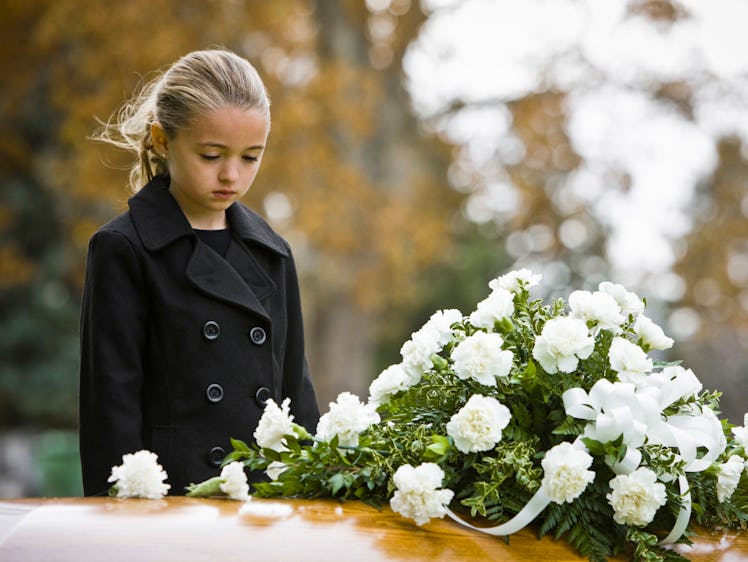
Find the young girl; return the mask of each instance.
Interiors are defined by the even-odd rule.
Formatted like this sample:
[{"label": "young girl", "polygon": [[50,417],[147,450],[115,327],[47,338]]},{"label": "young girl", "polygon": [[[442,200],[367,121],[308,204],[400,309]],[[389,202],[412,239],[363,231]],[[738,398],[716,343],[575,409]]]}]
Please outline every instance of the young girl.
[{"label": "young girl", "polygon": [[172,494],[185,494],[185,487],[216,475],[233,437],[250,441],[268,398],[279,402],[289,396],[294,420],[313,432],[319,414],[305,359],[300,298],[294,263],[289,245],[257,215],[239,202],[254,181],[264,152],[270,125],[269,100],[261,79],[250,63],[229,51],[196,51],[180,59],[110,120],[98,138],[137,153],[138,162],[131,172],[131,185],[136,193],[129,201],[129,210],[99,229],[90,240],[81,319],[80,445],[85,495],[106,495],[111,467],[122,463],[122,455],[144,449],[154,451],[168,475]]}]

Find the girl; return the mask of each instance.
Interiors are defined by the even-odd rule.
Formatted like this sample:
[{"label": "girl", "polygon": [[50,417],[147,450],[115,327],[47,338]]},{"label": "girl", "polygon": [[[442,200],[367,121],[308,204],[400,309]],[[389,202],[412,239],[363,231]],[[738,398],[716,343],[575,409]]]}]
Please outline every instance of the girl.
[{"label": "girl", "polygon": [[130,172],[131,186],[137,193],[129,200],[129,210],[99,229],[90,240],[81,318],[80,445],[85,495],[106,494],[111,467],[121,463],[123,454],[143,449],[155,452],[168,475],[172,494],[184,494],[186,485],[215,476],[233,437],[250,440],[267,400],[290,398],[295,421],[313,431],[320,415],[306,365],[297,274],[289,245],[257,215],[239,202],[254,181],[264,152],[270,125],[269,100],[261,79],[250,63],[229,51],[211,50],[186,54],[109,120],[98,139],[137,153],[139,161]]}]

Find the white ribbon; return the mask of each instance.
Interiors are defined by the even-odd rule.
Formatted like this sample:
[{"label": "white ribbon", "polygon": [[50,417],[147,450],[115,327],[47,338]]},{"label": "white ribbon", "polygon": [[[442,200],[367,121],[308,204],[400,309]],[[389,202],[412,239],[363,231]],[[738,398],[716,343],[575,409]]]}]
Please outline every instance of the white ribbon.
[{"label": "white ribbon", "polygon": [[[662,411],[674,402],[692,392],[692,385],[683,384],[682,377],[691,372],[681,369],[682,373],[677,374],[673,379],[656,380],[656,385],[637,387],[631,383],[612,382],[603,379],[594,384],[588,395],[582,388],[569,389],[563,395],[564,406],[567,414],[573,417],[590,421],[582,435],[606,444],[622,435],[628,451],[622,460],[611,467],[617,474],[628,474],[637,468],[642,458],[638,448],[646,442],[675,448],[686,463],[684,470],[688,472],[700,472],[709,467],[724,450],[726,443],[720,422],[714,413],[706,407],[695,410],[693,414],[680,414],[664,418]],[[705,454],[698,459],[698,447],[706,448]]]},{"label": "white ribbon", "polygon": [[678,479],[680,487],[682,499],[682,504],[676,521],[670,533],[658,543],[661,545],[673,544],[682,536],[686,529],[690,519],[692,503],[689,485],[685,476],[681,475]]},{"label": "white ribbon", "polygon": [[511,519],[500,525],[488,528],[482,528],[473,526],[462,519],[447,507],[447,515],[457,522],[471,529],[495,536],[505,536],[510,535],[522,529],[532,522],[545,508],[551,501],[542,486],[522,509]]}]

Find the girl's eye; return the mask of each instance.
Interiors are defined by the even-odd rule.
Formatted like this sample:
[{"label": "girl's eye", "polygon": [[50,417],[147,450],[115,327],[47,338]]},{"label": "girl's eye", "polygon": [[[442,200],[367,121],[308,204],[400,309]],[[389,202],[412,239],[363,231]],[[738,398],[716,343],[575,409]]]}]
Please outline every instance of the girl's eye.
[{"label": "girl's eye", "polygon": [[205,160],[215,160],[219,158],[219,155],[213,154],[200,154],[201,158]]},{"label": "girl's eye", "polygon": [[250,162],[256,162],[258,159],[258,157],[251,155],[247,155],[243,156],[243,159]]}]

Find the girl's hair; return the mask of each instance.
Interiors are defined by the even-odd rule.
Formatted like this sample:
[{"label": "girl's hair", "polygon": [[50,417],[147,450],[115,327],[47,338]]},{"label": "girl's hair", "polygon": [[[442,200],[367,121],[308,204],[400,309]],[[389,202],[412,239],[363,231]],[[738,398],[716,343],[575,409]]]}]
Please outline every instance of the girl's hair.
[{"label": "girl's hair", "polygon": [[192,52],[179,59],[165,72],[149,82],[130,100],[124,103],[92,138],[121,148],[138,155],[130,171],[130,186],[133,191],[137,191],[154,176],[167,173],[167,164],[165,159],[154,151],[151,136],[151,127],[154,122],[159,123],[169,139],[173,138],[179,130],[190,126],[197,116],[228,105],[260,111],[270,121],[270,100],[262,80],[253,66],[245,59],[229,51],[216,49]]}]

